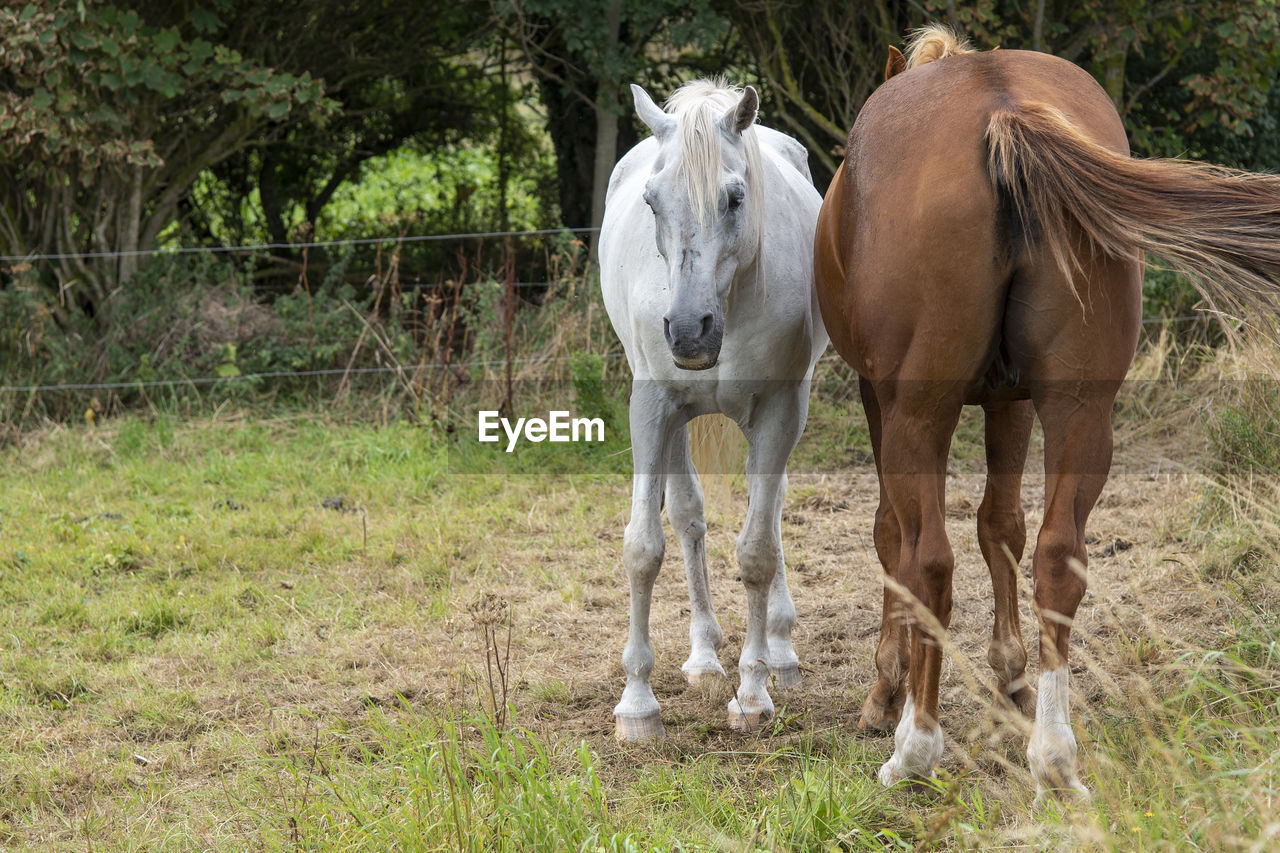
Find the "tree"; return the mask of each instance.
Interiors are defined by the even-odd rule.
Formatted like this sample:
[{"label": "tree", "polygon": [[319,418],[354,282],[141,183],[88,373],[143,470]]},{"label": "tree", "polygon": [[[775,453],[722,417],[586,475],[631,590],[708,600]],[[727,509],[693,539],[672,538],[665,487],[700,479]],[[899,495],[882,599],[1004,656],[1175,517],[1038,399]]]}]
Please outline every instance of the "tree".
[{"label": "tree", "polygon": [[843,155],[848,132],[863,102],[882,81],[888,45],[899,43],[905,30],[915,21],[910,3],[891,0],[851,3],[834,0],[722,0],[716,8],[732,22],[737,43],[736,56],[755,67],[762,81],[763,117],[804,142],[809,149],[811,169],[819,189],[825,189]]},{"label": "tree", "polygon": [[847,134],[863,102],[883,79],[886,45],[899,44],[909,29],[936,19],[950,24],[982,50],[996,47],[1044,50],[1089,68],[1115,102],[1138,153],[1168,155],[1189,153],[1210,159],[1233,159],[1214,155],[1221,146],[1240,147],[1232,140],[1276,123],[1267,102],[1280,66],[1280,35],[1275,4],[1266,0],[1215,0],[1208,2],[1129,0],[983,0],[959,5],[951,0],[928,0],[924,3],[883,0],[854,4],[823,0],[718,0],[716,8],[735,25],[736,54],[755,65],[762,80],[763,113],[809,146],[815,181],[824,188],[839,161]]},{"label": "tree", "polygon": [[388,0],[295,1],[279,3],[244,3],[230,21],[223,40],[253,61],[322,79],[326,96],[342,106],[321,125],[283,124],[269,127],[258,143],[250,145],[215,166],[213,182],[190,212],[209,234],[214,230],[209,218],[217,219],[219,235],[233,240],[264,237],[281,244],[303,223],[314,225],[340,185],[357,177],[363,163],[410,143],[430,148],[497,135],[504,85],[498,73],[488,0],[443,4],[409,4]]},{"label": "tree", "polygon": [[[272,134],[296,125],[320,126],[336,107],[313,75],[286,73],[250,59],[217,39],[232,4],[226,0],[176,7],[166,3],[136,3],[127,8],[52,0],[0,9],[0,245],[6,255],[56,254],[61,257],[44,269],[44,281],[58,293],[61,311],[76,305],[92,313],[104,310],[109,292],[128,278],[171,223],[199,174]],[[83,253],[116,253],[120,256],[75,257]]]},{"label": "tree", "polygon": [[[616,160],[636,139],[632,122],[619,122],[626,110],[621,99],[629,82],[647,82],[680,60],[680,48],[696,42],[705,47],[724,28],[706,5],[675,0],[494,0],[496,13],[540,87],[559,166],[561,219],[569,227],[601,226],[608,177]],[[650,54],[660,49],[675,60],[655,63]]]},{"label": "tree", "polygon": [[1280,71],[1280,24],[1274,0],[1212,0],[1205,2],[1166,0],[1042,0],[1029,4],[997,0],[985,0],[959,8],[952,2],[932,2],[925,4],[933,14],[946,18],[973,36],[977,46],[1042,49],[1087,67],[1112,98],[1139,154],[1175,156],[1192,152],[1197,156],[1215,160],[1215,145],[1224,141],[1215,127],[1248,137],[1268,109],[1268,96]]}]

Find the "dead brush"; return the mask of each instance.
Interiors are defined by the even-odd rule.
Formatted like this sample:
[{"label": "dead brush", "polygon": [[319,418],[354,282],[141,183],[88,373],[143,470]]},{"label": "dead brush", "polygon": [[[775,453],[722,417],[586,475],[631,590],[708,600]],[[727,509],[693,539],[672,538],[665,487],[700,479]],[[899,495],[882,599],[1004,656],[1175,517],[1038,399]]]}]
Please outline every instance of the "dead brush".
[{"label": "dead brush", "polygon": [[[500,730],[505,728],[507,720],[511,638],[512,634],[512,608],[510,602],[492,593],[486,593],[467,607],[475,625],[479,628],[485,648],[486,675],[488,696],[488,707],[484,709],[484,700],[481,696],[481,706],[489,715],[496,728]],[[500,633],[505,625],[505,636],[500,645]]]}]

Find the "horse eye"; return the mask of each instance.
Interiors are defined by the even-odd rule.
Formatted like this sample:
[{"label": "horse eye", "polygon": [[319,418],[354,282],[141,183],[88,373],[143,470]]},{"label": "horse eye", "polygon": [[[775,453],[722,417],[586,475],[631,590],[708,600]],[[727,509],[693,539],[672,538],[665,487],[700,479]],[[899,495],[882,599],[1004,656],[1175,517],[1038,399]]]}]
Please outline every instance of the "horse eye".
[{"label": "horse eye", "polygon": [[744,197],[742,189],[738,187],[734,187],[729,190],[727,196],[727,210],[731,212],[737,210],[742,204]]}]

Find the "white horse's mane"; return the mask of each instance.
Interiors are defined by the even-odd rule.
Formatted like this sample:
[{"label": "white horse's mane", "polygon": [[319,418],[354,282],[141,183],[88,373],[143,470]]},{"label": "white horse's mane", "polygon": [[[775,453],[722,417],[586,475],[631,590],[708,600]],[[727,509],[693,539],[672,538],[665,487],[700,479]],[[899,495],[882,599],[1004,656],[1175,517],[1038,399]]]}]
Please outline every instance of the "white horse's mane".
[{"label": "white horse's mane", "polygon": [[[694,211],[702,223],[710,222],[716,213],[721,185],[720,121],[726,112],[737,106],[745,91],[718,78],[693,80],[678,89],[666,100],[665,109],[676,118],[681,150],[680,170],[685,177]],[[746,190],[744,206],[747,219],[746,236],[748,245],[759,248],[761,242],[765,191],[761,152],[754,124],[742,133],[746,170]]]}]

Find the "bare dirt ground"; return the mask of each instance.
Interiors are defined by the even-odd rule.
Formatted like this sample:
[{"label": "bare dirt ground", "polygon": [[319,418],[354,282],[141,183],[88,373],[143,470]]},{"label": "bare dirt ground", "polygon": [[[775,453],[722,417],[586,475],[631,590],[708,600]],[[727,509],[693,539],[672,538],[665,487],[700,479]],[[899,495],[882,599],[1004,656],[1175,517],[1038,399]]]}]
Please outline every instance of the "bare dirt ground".
[{"label": "bare dirt ground", "polygon": [[[428,695],[456,706],[484,686],[484,651],[465,606],[482,591],[512,602],[511,698],[522,726],[588,741],[624,766],[633,747],[613,746],[611,712],[622,688],[621,650],[626,638],[628,592],[620,562],[628,483],[617,483],[590,498],[586,534],[576,539],[565,532],[567,508],[583,499],[574,487],[550,487],[545,500],[503,535],[503,565],[478,573],[470,584],[455,586],[448,627],[428,641],[438,666],[426,674]],[[1112,475],[1090,523],[1090,588],[1073,633],[1073,689],[1080,723],[1130,687],[1128,677],[1168,660],[1176,648],[1210,641],[1226,620],[1215,591],[1196,568],[1201,548],[1184,540],[1200,487],[1195,475],[1148,447],[1118,452]],[[832,729],[854,732],[861,704],[874,679],[872,657],[880,625],[881,575],[870,534],[878,493],[874,467],[866,464],[831,472],[792,471],[783,524],[784,546],[798,621],[793,635],[805,679],[798,689],[773,694],[781,716],[768,735],[770,745]],[[738,488],[726,509],[724,489],[711,485],[708,495],[708,549],[713,592],[726,643],[719,656],[731,682],[718,690],[686,686],[679,669],[687,654],[688,605],[681,551],[668,530],[666,557],[657,585],[651,624],[656,660],[652,679],[668,736],[678,753],[739,749],[744,739],[727,729],[725,713],[742,641],[745,601],[732,552],[746,500]],[[975,679],[989,677],[986,655],[992,621],[991,584],[975,538],[975,516],[985,485],[981,465],[961,464],[948,476],[947,527],[956,557],[954,612],[950,632],[953,647],[944,666],[942,713],[949,749],[943,768],[1001,774],[1000,767],[1025,767],[1023,738],[998,736],[989,699]],[[1034,446],[1023,490],[1029,536],[1020,577],[1022,626],[1032,684],[1037,672],[1035,625],[1030,606],[1030,554],[1043,510],[1043,478]],[[889,735],[873,734],[881,743],[884,761],[893,747]]]}]

